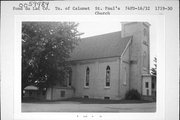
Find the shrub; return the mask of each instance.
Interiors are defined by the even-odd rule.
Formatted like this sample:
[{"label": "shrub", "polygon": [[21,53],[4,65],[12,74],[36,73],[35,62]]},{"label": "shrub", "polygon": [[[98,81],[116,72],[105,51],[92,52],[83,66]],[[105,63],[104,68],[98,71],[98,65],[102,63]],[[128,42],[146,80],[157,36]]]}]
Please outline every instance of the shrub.
[{"label": "shrub", "polygon": [[141,95],[140,94],[137,90],[133,89],[129,90],[125,95],[125,99],[128,100],[140,100],[141,99]]}]

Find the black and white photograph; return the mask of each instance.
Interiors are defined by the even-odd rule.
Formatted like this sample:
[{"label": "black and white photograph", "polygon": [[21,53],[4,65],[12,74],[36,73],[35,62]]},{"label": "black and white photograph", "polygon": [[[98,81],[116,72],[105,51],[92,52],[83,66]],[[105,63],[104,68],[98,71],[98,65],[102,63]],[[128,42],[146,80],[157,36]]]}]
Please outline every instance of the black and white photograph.
[{"label": "black and white photograph", "polygon": [[1,114],[0,116],[2,120],[58,120],[62,119],[71,120],[171,120],[179,120],[179,20],[179,1],[175,0],[171,1],[167,0],[145,1],[125,0],[91,0],[73,0],[33,1],[1,1],[1,33],[0,50],[1,54],[0,59],[0,80]]},{"label": "black and white photograph", "polygon": [[[47,22],[35,21],[31,22],[22,22],[22,75],[21,79],[22,91],[22,112],[156,112],[156,69],[157,65],[156,50],[155,46],[156,40],[149,41],[155,36],[150,34],[151,23],[145,22],[138,22],[134,21],[130,22],[71,22]],[[152,42],[152,47],[150,47]]]}]

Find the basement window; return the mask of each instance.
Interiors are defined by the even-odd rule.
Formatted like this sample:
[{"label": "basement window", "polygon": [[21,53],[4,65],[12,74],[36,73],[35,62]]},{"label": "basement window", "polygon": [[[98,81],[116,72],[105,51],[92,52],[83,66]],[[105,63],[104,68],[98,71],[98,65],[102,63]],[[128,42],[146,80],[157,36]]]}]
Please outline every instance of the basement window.
[{"label": "basement window", "polygon": [[65,97],[65,91],[61,91],[61,97]]},{"label": "basement window", "polygon": [[90,97],[86,95],[82,97],[88,99]]},{"label": "basement window", "polygon": [[106,97],[108,96],[104,97],[105,100],[109,100],[110,98],[111,97]]}]

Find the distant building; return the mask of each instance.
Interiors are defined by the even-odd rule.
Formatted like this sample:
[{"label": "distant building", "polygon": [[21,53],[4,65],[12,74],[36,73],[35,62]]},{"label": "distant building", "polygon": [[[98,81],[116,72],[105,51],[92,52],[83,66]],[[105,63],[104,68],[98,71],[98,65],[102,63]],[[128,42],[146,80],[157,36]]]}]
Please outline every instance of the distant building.
[{"label": "distant building", "polygon": [[122,23],[122,31],[116,32],[84,38],[80,41],[78,46],[72,52],[70,61],[72,66],[68,76],[66,87],[61,87],[60,82],[56,84],[53,88],[48,88],[46,94],[46,99],[51,100],[62,99],[74,97],[94,98],[103,99],[111,99],[116,100],[123,99],[127,91],[131,89],[136,89],[143,96],[151,96],[152,92],[151,88],[151,84],[150,65],[150,49],[149,32],[149,28],[150,24],[146,22],[131,22],[129,23]]},{"label": "distant building", "polygon": [[39,90],[39,88],[35,86],[31,85],[27,86],[26,86],[23,91],[23,97],[26,98],[32,98],[41,99],[45,99],[46,97],[46,91],[44,90]]}]

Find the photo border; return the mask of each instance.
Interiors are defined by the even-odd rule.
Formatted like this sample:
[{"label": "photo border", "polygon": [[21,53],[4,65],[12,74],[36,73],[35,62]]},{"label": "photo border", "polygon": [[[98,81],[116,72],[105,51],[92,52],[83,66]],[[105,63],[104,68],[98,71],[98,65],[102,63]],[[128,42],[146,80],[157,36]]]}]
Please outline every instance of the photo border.
[{"label": "photo border", "polygon": [[[102,118],[103,120],[110,119],[115,119],[122,118],[125,120],[136,120],[136,119],[140,120],[146,118],[149,120],[156,119],[156,120],[160,119],[164,119],[165,109],[165,19],[164,15],[116,15],[106,16],[84,15],[16,15],[15,18],[14,25],[15,23],[14,33],[15,37],[14,42],[15,40],[14,59],[15,57],[14,66],[15,64],[14,70],[15,74],[14,91],[14,118],[17,119],[29,119],[29,117],[32,119],[42,118],[45,119],[57,119],[61,118],[72,119],[84,116],[84,115],[91,116],[93,115],[98,117],[91,118],[93,117],[86,118],[89,119],[93,119]],[[147,22],[151,21],[155,21],[156,23],[157,33],[156,35],[157,43],[157,91],[156,112],[154,113],[121,113],[96,113],[92,112],[84,113],[76,112],[78,113],[70,113],[66,112],[58,113],[51,112],[50,114],[49,112],[27,113],[21,112],[21,66],[21,61],[21,40],[21,28],[22,30],[21,23],[24,21],[61,21],[102,21],[100,20],[115,21],[119,21],[119,20],[128,22],[135,21],[147,21]]]}]

